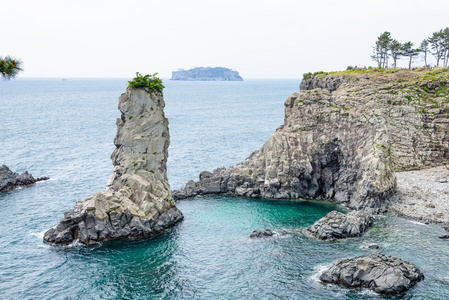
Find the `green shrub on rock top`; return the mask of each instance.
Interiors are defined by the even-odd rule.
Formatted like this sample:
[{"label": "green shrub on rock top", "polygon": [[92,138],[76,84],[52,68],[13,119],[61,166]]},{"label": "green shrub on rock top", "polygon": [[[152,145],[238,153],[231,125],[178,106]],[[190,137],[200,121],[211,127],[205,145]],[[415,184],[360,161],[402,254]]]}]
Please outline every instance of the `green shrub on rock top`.
[{"label": "green shrub on rock top", "polygon": [[134,80],[128,81],[129,85],[128,87],[133,88],[143,88],[145,87],[154,92],[162,92],[162,91],[165,87],[166,86],[162,85],[162,80],[155,76],[159,73],[155,73],[152,75],[146,74],[148,75],[143,76],[138,72],[136,72],[136,77],[132,79]]}]

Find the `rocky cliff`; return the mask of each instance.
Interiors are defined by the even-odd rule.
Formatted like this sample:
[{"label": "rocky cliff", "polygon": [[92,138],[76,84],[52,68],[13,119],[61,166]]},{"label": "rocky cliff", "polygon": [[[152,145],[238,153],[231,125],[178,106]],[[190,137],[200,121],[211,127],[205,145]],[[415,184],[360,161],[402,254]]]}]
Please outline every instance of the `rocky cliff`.
[{"label": "rocky cliff", "polygon": [[173,71],[171,80],[201,81],[243,81],[243,79],[238,72],[227,68],[219,67],[212,68],[210,67],[199,67],[188,70],[183,70]]},{"label": "rocky cliff", "polygon": [[44,240],[54,243],[69,243],[78,239],[81,243],[90,244],[98,241],[125,238],[139,238],[153,235],[183,219],[182,213],[176,208],[167,179],[167,167],[168,147],[170,142],[168,124],[163,111],[165,104],[162,93],[150,92],[145,88],[129,88],[119,99],[119,109],[121,113],[121,118],[117,120],[117,132],[114,142],[116,148],[113,152],[111,158],[113,162],[114,169],[106,190],[97,193],[83,201],[78,201],[73,209],[66,212],[63,219],[56,228],[48,230],[44,236]]},{"label": "rocky cliff", "polygon": [[255,151],[244,161],[227,169],[222,167],[211,172],[203,171],[198,182],[189,181],[184,188],[174,193],[175,198],[179,199],[201,194],[224,193],[248,197],[324,199],[356,209],[377,208],[393,193],[396,183],[395,171],[417,169],[444,164],[449,159],[449,79],[447,73],[406,72],[384,73],[371,71],[371,74],[323,74],[311,76],[301,82],[301,91],[290,96],[285,102],[285,121],[259,150]]}]

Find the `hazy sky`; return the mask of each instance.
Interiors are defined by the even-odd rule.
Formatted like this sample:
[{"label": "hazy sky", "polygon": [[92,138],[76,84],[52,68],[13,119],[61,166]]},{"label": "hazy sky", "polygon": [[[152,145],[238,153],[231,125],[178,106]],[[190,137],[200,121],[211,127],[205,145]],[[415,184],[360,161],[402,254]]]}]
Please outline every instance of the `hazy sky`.
[{"label": "hazy sky", "polygon": [[[220,66],[235,69],[245,78],[300,78],[304,72],[343,70],[349,65],[376,65],[370,58],[376,37],[383,31],[390,31],[393,37],[402,42],[411,40],[416,45],[435,31],[449,26],[449,0],[420,1],[412,0],[310,0],[306,1],[294,0],[251,1],[239,0],[76,0],[20,0],[4,1],[1,5],[0,27],[2,31],[0,46],[0,56],[9,55],[22,59],[24,70],[20,77],[132,77],[136,71],[147,73],[159,72],[160,77],[171,77],[171,71],[181,68],[187,69],[198,66]],[[405,60],[400,60],[400,65],[406,65]]]}]

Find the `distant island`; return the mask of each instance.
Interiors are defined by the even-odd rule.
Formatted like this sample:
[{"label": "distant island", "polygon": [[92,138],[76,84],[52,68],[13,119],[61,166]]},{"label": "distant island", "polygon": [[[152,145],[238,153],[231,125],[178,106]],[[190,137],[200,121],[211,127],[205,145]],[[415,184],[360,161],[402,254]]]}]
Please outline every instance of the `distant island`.
[{"label": "distant island", "polygon": [[171,80],[201,81],[243,81],[243,79],[238,72],[227,68],[219,67],[211,68],[213,67],[198,67],[188,70],[180,69],[177,71],[173,71]]}]

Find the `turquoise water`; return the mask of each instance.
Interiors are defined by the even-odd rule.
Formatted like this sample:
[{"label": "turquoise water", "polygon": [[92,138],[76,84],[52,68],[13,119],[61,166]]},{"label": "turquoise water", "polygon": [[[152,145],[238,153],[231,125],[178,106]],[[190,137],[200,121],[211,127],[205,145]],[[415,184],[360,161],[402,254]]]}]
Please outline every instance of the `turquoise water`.
[{"label": "turquoise water", "polygon": [[[112,170],[109,157],[114,147],[112,143],[116,129],[115,118],[119,117],[117,98],[126,88],[126,80],[74,79],[21,79],[0,83],[0,161],[16,171],[29,170],[34,176],[48,176],[53,179],[28,188],[0,194],[0,299],[378,299],[383,297],[365,291],[349,290],[317,282],[319,273],[337,259],[364,254],[360,247],[373,242],[378,243],[384,253],[397,256],[415,263],[424,271],[426,279],[404,295],[387,299],[446,299],[449,295],[449,285],[438,278],[449,277],[449,242],[437,238],[443,231],[440,227],[384,216],[364,237],[329,243],[309,239],[302,234],[302,229],[337,207],[331,204],[311,201],[290,201],[240,198],[225,196],[205,196],[179,202],[178,206],[185,215],[185,220],[167,232],[151,239],[100,243],[94,246],[74,245],[62,247],[42,243],[43,232],[58,223],[66,210],[70,209],[77,200],[83,199],[104,188]],[[298,80],[249,80],[242,82],[176,82],[165,80],[166,114],[170,121],[171,144],[169,150],[169,180],[173,188],[179,188],[190,179],[196,179],[200,171],[223,165],[229,166],[242,160],[261,145],[283,121],[283,101],[293,92],[298,90]],[[249,239],[252,230],[270,228],[280,233],[273,238]]]}]

